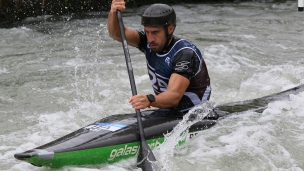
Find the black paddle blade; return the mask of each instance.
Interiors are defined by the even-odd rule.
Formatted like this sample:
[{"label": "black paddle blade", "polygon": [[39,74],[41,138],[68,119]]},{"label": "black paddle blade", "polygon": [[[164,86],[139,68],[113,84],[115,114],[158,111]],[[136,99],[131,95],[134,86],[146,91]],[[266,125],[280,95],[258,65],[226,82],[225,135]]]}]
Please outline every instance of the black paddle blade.
[{"label": "black paddle blade", "polygon": [[[137,166],[141,168],[144,171],[154,171],[156,166],[156,159],[150,148],[146,142],[144,142],[143,144],[142,142],[140,149],[137,160],[138,164]],[[152,166],[154,165],[155,167]]]}]

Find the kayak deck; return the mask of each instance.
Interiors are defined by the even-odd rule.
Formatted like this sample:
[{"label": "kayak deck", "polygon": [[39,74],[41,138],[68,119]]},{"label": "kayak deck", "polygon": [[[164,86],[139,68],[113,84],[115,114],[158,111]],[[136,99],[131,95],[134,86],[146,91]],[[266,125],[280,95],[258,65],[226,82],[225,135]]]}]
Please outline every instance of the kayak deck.
[{"label": "kayak deck", "polygon": [[[99,120],[65,136],[39,147],[20,153],[14,155],[16,159],[22,160],[37,166],[47,166],[55,168],[72,165],[89,165],[110,163],[136,156],[140,147],[136,116],[134,112],[127,114],[123,114],[113,115]],[[300,92],[304,91],[304,85],[303,85],[278,93],[256,99],[230,103],[217,106],[214,110],[209,113],[207,117],[192,125],[188,131],[188,137],[190,138],[198,132],[211,127],[215,125],[218,118],[223,118],[225,116],[250,110],[257,112],[261,112],[266,109],[269,102],[286,99],[288,98],[290,94],[297,94]],[[146,139],[148,144],[152,150],[164,142],[164,135],[172,130],[183,118],[179,116],[173,117],[153,117],[154,110],[149,110],[145,111],[142,111],[142,121]],[[189,120],[193,119],[197,116],[190,115]]]}]

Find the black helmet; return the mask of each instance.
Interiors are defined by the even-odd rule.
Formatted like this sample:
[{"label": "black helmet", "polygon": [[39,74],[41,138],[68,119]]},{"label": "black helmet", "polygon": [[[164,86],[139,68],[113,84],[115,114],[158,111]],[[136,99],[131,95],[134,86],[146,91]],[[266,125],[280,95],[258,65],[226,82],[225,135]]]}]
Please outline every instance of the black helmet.
[{"label": "black helmet", "polygon": [[175,27],[176,25],[176,16],[175,12],[173,8],[165,4],[153,4],[146,9],[142,16],[141,24],[144,26],[163,26],[173,24]]}]

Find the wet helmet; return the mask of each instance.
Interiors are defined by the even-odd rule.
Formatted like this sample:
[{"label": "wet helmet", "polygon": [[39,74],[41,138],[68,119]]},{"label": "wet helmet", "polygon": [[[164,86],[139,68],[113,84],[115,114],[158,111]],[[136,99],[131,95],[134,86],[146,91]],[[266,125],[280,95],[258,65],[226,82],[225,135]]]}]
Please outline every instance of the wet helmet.
[{"label": "wet helmet", "polygon": [[141,23],[144,26],[166,26],[172,24],[175,26],[176,26],[176,16],[175,12],[173,8],[165,4],[154,4],[150,6],[143,12]]}]

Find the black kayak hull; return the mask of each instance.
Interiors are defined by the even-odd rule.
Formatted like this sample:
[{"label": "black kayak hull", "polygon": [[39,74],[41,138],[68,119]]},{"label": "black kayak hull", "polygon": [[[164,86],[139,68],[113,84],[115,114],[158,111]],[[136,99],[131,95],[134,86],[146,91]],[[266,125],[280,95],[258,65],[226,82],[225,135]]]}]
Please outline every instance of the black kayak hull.
[{"label": "black kayak hull", "polygon": [[[128,114],[123,114],[113,115],[99,120],[82,128],[63,137],[41,146],[21,153],[15,154],[16,159],[22,160],[37,166],[46,166],[58,168],[59,167],[74,165],[87,165],[111,163],[136,156],[139,150],[139,137],[135,113]],[[297,87],[278,93],[256,99],[230,103],[218,106],[208,114],[208,116],[192,125],[186,133],[189,139],[202,130],[207,129],[215,125],[218,119],[233,114],[251,110],[257,112],[261,112],[266,109],[269,102],[287,99],[290,94],[297,94],[304,91],[304,85],[302,85]],[[148,110],[146,111],[142,111],[142,121],[146,140],[152,150],[164,142],[164,135],[172,130],[183,118],[179,116],[165,117],[154,117],[154,110]],[[194,120],[197,116],[189,116],[189,121]],[[181,144],[184,142],[176,142]]]}]

